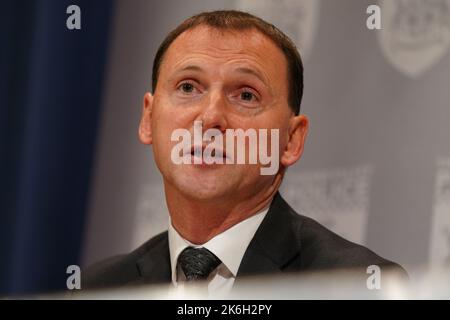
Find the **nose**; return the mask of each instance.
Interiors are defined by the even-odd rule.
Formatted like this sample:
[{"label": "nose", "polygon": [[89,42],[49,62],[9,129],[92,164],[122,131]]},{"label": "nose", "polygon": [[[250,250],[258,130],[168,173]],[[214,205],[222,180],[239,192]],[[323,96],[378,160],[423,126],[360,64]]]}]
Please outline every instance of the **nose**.
[{"label": "nose", "polygon": [[221,91],[217,89],[211,92],[207,101],[207,105],[203,108],[198,120],[202,120],[203,130],[214,128],[224,132],[228,125],[226,110],[226,98]]}]

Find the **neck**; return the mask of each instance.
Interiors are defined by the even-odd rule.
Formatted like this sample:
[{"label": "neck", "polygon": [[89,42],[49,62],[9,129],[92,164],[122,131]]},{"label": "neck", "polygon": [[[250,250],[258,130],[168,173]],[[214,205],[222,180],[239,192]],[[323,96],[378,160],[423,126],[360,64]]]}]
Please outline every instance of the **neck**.
[{"label": "neck", "polygon": [[254,215],[269,206],[281,183],[282,178],[282,174],[278,173],[274,178],[273,183],[268,187],[254,194],[242,198],[234,197],[220,199],[200,200],[193,199],[184,195],[168,184],[165,184],[166,201],[171,218],[172,225],[183,238],[194,244],[203,244],[238,223]]}]

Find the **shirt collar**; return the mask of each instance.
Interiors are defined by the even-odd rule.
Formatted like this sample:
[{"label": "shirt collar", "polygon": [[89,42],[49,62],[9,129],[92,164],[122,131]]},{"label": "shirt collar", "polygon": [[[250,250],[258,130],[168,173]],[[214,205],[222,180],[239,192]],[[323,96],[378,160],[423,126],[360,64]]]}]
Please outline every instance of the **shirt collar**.
[{"label": "shirt collar", "polygon": [[214,237],[202,245],[194,245],[180,235],[172,225],[170,217],[169,218],[169,226],[168,230],[170,255],[172,275],[172,283],[177,284],[177,260],[179,255],[186,247],[190,246],[198,248],[203,247],[215,254],[229,270],[235,278],[236,277],[240,264],[246,250],[258,228],[269,210],[269,206],[254,215],[242,221]]}]

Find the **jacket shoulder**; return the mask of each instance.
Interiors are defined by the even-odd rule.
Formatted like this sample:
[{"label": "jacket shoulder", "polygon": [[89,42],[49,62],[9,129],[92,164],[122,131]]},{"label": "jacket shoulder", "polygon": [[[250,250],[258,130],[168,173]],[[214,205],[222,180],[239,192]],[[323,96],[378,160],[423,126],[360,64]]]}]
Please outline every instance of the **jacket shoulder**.
[{"label": "jacket shoulder", "polygon": [[126,284],[134,281],[140,277],[140,272],[137,265],[137,261],[146,253],[167,241],[168,237],[167,230],[155,236],[130,253],[111,257],[95,263],[89,266],[86,270],[82,271],[82,288],[84,289],[108,287],[118,286]]},{"label": "jacket shoulder", "polygon": [[289,207],[289,214],[292,220],[292,228],[301,250],[300,259],[301,269],[306,270],[337,269],[341,269],[366,268],[371,265],[376,265],[383,268],[391,269],[395,269],[401,273],[406,275],[406,271],[401,266],[378,255],[374,252],[366,247],[347,240],[330,230],[313,219],[297,213],[293,209]]}]

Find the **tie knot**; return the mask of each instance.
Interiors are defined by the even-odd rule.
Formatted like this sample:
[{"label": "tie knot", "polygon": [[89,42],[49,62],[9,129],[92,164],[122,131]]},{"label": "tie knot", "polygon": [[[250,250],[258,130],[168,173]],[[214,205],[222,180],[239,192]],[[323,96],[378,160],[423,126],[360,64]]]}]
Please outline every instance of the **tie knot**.
[{"label": "tie knot", "polygon": [[178,262],[186,277],[187,281],[195,280],[206,279],[211,272],[221,263],[220,259],[211,252],[205,248],[198,248],[188,247],[183,250],[178,258]]}]

